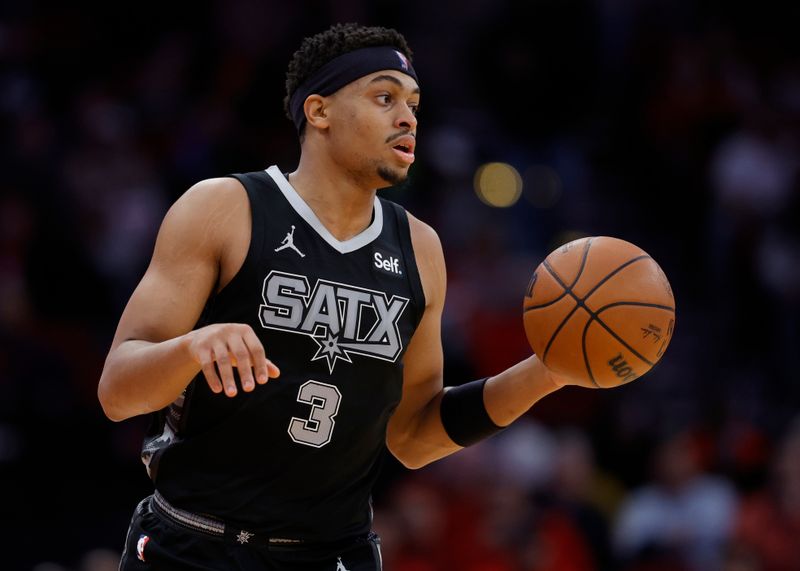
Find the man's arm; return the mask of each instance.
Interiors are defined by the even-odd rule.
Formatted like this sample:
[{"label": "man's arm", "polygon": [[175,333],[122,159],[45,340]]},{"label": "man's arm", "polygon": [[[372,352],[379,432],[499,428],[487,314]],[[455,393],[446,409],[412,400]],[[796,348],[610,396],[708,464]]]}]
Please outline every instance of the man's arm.
[{"label": "man's arm", "polygon": [[[413,244],[426,298],[426,308],[420,324],[410,342],[404,358],[404,379],[402,399],[389,423],[387,434],[387,447],[408,468],[418,468],[461,449],[449,436],[443,425],[440,410],[443,394],[443,353],[441,341],[441,321],[446,288],[445,264],[441,244],[434,230],[409,214]],[[562,386],[562,381],[554,377],[535,355],[488,379],[483,392],[483,401],[491,421],[498,426],[506,426],[529,410],[534,403]]]},{"label": "man's arm", "polygon": [[186,192],[169,210],[161,226],[150,265],[124,310],[103,369],[98,388],[98,397],[107,416],[114,421],[161,409],[175,400],[195,375],[202,370],[211,389],[232,396],[237,392],[232,370],[233,365],[239,369],[243,390],[248,391],[278,374],[277,369],[265,356],[263,347],[249,326],[240,324],[217,324],[192,331],[213,289],[226,284],[241,266],[249,245],[251,223],[249,201],[240,183],[234,179],[211,179],[199,183]]}]

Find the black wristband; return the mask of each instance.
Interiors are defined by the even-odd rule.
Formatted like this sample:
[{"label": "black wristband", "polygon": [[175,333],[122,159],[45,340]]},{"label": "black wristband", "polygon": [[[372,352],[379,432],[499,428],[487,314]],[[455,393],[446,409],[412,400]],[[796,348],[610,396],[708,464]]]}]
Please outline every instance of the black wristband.
[{"label": "black wristband", "polygon": [[488,379],[484,378],[451,388],[443,395],[440,406],[440,414],[443,427],[452,441],[462,447],[467,447],[493,435],[504,429],[493,422],[486,409],[483,398],[484,385]]}]

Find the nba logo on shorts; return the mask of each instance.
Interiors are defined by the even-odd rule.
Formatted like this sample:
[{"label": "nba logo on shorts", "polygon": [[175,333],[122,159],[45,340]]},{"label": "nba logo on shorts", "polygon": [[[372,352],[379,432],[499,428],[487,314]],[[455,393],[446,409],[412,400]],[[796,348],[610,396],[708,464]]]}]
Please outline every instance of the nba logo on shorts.
[{"label": "nba logo on shorts", "polygon": [[408,61],[406,57],[400,52],[395,50],[395,52],[400,60],[402,68],[405,70],[408,70]]},{"label": "nba logo on shorts", "polygon": [[142,534],[139,539],[137,543],[137,557],[140,561],[145,562],[144,551],[145,546],[150,540],[149,536]]}]

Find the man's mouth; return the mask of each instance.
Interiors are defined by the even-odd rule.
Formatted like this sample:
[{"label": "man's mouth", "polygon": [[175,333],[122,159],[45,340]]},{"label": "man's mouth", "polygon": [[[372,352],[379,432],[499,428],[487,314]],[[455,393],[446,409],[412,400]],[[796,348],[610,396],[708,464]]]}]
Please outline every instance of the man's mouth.
[{"label": "man's mouth", "polygon": [[415,158],[414,153],[416,141],[412,135],[404,135],[395,140],[396,143],[393,148],[397,155],[405,162],[409,164],[413,163]]}]

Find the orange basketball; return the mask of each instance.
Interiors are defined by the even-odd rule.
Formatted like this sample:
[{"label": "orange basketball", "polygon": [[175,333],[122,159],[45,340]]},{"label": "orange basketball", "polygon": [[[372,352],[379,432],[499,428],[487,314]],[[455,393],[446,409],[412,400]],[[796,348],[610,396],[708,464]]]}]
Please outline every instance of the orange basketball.
[{"label": "orange basketball", "polygon": [[675,320],[675,302],[668,279],[654,259],[634,244],[612,237],[599,236],[579,239],[565,244],[554,251],[537,267],[528,286],[524,302],[524,326],[531,348],[549,368],[583,386],[607,388],[627,383],[641,376],[651,369],[663,355],[672,337]]}]

